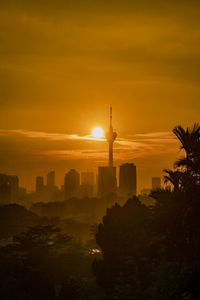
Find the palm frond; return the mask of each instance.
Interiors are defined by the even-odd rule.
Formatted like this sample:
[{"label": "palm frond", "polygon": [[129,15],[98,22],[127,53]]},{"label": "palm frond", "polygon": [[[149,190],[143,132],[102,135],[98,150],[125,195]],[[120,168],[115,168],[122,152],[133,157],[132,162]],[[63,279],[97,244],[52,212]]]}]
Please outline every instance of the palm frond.
[{"label": "palm frond", "polygon": [[174,167],[177,168],[184,167],[188,166],[188,160],[185,158],[179,158],[181,159],[177,159],[174,164]]}]

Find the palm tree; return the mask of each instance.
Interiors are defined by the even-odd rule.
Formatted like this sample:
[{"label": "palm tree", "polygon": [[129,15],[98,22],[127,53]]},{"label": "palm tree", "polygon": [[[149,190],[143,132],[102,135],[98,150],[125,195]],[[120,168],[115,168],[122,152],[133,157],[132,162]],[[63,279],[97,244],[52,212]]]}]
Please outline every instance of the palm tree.
[{"label": "palm tree", "polygon": [[200,148],[200,126],[197,122],[191,128],[187,127],[186,130],[181,126],[177,126],[173,129],[173,133],[174,133],[181,143],[181,145],[180,149],[184,149],[186,154],[186,157],[180,159],[175,162],[175,167],[185,167],[188,172],[193,170],[196,169],[200,169],[196,164],[198,162],[198,166],[200,159],[199,160]]},{"label": "palm tree", "polygon": [[164,182],[165,184],[169,183],[173,185],[175,193],[176,191],[177,193],[180,189],[180,185],[181,173],[180,171],[173,171],[169,169],[165,169],[164,172],[168,174],[164,176]]}]

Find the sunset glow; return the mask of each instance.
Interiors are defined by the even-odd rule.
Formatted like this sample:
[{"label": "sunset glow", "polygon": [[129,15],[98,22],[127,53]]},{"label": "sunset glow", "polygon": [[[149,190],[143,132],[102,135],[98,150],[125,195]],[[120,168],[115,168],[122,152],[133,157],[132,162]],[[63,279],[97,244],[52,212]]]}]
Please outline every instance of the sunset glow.
[{"label": "sunset glow", "polygon": [[95,127],[92,131],[92,136],[95,138],[103,138],[104,136],[104,132],[102,128],[100,127]]},{"label": "sunset glow", "polygon": [[199,119],[200,105],[199,67],[200,55],[200,1],[146,1],[88,1],[0,0],[0,26],[2,34],[0,36],[0,76],[1,80],[0,91],[1,106],[0,115],[0,173],[15,174],[20,177],[20,185],[25,187],[30,191],[35,189],[35,179],[37,175],[45,176],[51,169],[55,170],[57,184],[62,185],[64,174],[73,167],[81,172],[91,168],[97,173],[97,167],[108,163],[108,145],[105,135],[109,127],[109,105],[113,105],[113,129],[117,131],[118,137],[113,146],[114,163],[117,167],[124,162],[132,162],[137,165],[138,175],[138,190],[151,186],[151,176],[162,176],[162,169],[172,167],[176,157],[177,141],[170,135],[174,126],[180,124],[186,128]]},{"label": "sunset glow", "polygon": [[82,300],[92,299],[151,300],[200,300],[200,217],[200,100],[200,0],[123,0],[0,0],[0,264],[1,268],[0,299],[38,299],[57,300],[61,299]]}]

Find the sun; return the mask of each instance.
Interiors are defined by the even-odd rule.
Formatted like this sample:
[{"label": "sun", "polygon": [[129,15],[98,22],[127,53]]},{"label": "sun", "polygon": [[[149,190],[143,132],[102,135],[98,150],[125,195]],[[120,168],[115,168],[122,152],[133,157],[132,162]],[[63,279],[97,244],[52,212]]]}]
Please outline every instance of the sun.
[{"label": "sun", "polygon": [[95,127],[92,131],[92,136],[95,138],[100,138],[104,137],[104,132],[102,128],[100,127]]}]

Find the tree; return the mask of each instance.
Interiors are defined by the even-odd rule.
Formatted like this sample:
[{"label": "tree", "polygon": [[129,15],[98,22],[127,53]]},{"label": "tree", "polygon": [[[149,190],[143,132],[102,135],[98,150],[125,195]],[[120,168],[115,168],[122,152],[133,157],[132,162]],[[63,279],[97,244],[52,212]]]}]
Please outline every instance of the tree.
[{"label": "tree", "polygon": [[178,192],[180,188],[181,175],[182,173],[178,171],[173,171],[169,169],[165,169],[164,171],[167,175],[164,176],[164,183],[167,184],[168,182],[173,185],[175,193],[176,192]]},{"label": "tree", "polygon": [[196,173],[200,174],[199,172],[200,170],[200,160],[199,156],[200,150],[200,125],[196,122],[191,128],[187,127],[186,130],[181,126],[177,126],[173,129],[173,133],[174,133],[181,143],[180,149],[184,149],[186,156],[185,158],[182,158],[176,161],[175,164],[176,167],[181,167],[185,168],[189,172]]},{"label": "tree", "polygon": [[122,206],[116,204],[111,208],[107,210],[106,216],[104,216],[102,222],[99,226],[96,236],[96,240],[102,252],[103,260],[94,260],[93,269],[97,279],[98,284],[105,289],[107,293],[118,299],[139,299],[142,290],[142,286],[145,282],[147,265],[144,264],[148,247],[148,236],[146,233],[148,230],[148,220],[150,217],[150,210],[145,205],[141,204],[137,197],[130,199]]},{"label": "tree", "polygon": [[182,190],[183,191],[192,190],[200,181],[200,125],[196,123],[190,128],[188,126],[185,130],[182,126],[176,126],[173,130],[173,132],[181,143],[180,149],[184,149],[185,153],[185,157],[183,157],[177,160],[174,165],[176,169],[173,171],[167,169],[163,171],[168,174],[164,176],[165,183],[170,182],[174,187],[175,192]]},{"label": "tree", "polygon": [[[56,273],[57,269],[55,263],[54,264],[55,258],[58,262],[59,253],[58,255],[59,250],[66,246],[71,239],[71,237],[61,234],[59,228],[57,228],[53,225],[38,225],[29,228],[26,232],[23,232],[13,237],[13,243],[5,247],[0,249],[0,258],[5,264],[0,266],[3,272],[3,276],[0,281],[0,299],[28,299],[32,300],[37,299],[41,300],[48,299],[55,300],[56,298],[55,289],[56,279]],[[13,285],[13,289],[9,288]]]},{"label": "tree", "polygon": [[181,126],[180,125],[175,127],[174,126],[173,132],[179,140],[181,142],[181,146],[180,148],[185,150],[187,160],[188,158],[189,160],[194,150],[196,143],[199,143],[200,133],[200,125],[197,123],[195,123],[191,128],[187,127],[186,130]]},{"label": "tree", "polygon": [[148,208],[143,206],[136,197],[127,201],[122,207],[117,204],[107,211],[100,224],[96,236],[96,240],[102,252],[102,259],[96,259],[93,265],[93,269],[96,276],[97,283],[101,286],[112,299],[121,299],[125,300],[132,299],[142,300],[146,299],[153,300],[200,299],[200,290],[198,282],[198,277],[200,273],[200,193],[200,182],[199,178],[200,174],[200,128],[197,123],[191,128],[184,129],[180,126],[174,127],[174,133],[181,142],[181,149],[185,150],[186,157],[177,166],[175,170],[166,169],[164,179],[166,183],[171,183],[175,189],[172,190],[168,188],[152,191],[150,196],[155,199],[155,204]]}]

